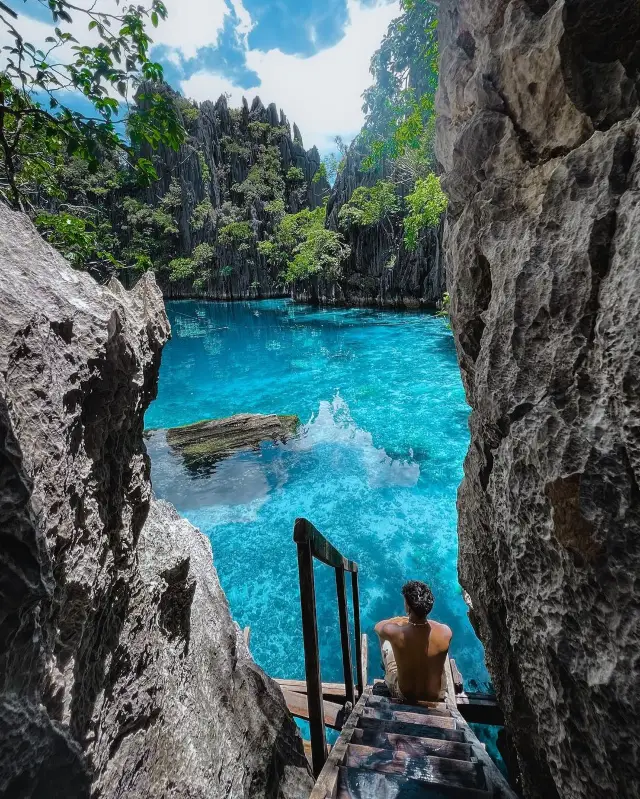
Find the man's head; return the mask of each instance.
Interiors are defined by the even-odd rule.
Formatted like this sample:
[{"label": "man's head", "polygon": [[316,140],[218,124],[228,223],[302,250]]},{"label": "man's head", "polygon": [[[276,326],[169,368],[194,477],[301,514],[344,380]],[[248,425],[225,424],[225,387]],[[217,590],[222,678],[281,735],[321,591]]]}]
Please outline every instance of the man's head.
[{"label": "man's head", "polygon": [[419,618],[426,618],[433,606],[434,602],[434,597],[429,587],[423,582],[415,580],[410,580],[402,587],[402,593],[404,597],[407,610],[414,613]]}]

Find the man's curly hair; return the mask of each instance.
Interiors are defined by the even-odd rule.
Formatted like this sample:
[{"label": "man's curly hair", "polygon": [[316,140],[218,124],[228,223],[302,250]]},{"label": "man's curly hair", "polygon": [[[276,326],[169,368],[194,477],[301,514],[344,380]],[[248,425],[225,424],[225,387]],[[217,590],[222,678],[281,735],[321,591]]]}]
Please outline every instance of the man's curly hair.
[{"label": "man's curly hair", "polygon": [[409,608],[420,618],[426,617],[432,609],[434,602],[434,598],[430,588],[423,582],[416,580],[410,580],[402,587],[402,593]]}]

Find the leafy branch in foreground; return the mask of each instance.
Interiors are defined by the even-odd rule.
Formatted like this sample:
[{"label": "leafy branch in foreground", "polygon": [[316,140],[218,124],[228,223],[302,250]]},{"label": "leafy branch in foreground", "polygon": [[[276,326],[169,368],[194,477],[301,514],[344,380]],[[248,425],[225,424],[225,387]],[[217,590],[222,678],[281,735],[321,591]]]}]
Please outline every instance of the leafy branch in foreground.
[{"label": "leafy branch in foreground", "polygon": [[[147,181],[156,177],[151,161],[135,157],[135,148],[144,142],[156,148],[160,142],[177,149],[186,136],[177,109],[163,94],[147,88],[137,96],[137,111],[117,121],[127,126],[130,144],[120,135],[114,119],[120,112],[120,101],[113,95],[120,95],[128,107],[130,94],[144,81],[147,87],[162,80],[162,67],[149,58],[150,39],[145,26],[148,20],[154,27],[168,15],[163,0],[153,0],[148,8],[130,5],[115,14],[96,11],[96,3],[83,9],[66,0],[30,0],[47,8],[52,16],[53,28],[40,49],[25,39],[18,29],[18,16],[7,6],[0,2],[0,21],[13,43],[4,47],[6,62],[0,77],[0,198],[17,208],[29,207],[28,196],[39,191],[35,175],[47,173],[61,152],[83,158],[95,172],[104,152],[123,151],[135,164],[140,178]],[[72,15],[87,18],[89,44],[80,43],[67,28],[73,23]],[[91,115],[72,110],[67,101],[72,93],[81,94],[93,108]]]}]

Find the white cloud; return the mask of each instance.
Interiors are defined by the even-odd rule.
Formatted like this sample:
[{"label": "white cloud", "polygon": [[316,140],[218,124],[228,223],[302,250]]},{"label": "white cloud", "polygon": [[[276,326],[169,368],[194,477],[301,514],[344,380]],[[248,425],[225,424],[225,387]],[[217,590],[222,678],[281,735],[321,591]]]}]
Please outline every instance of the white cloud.
[{"label": "white cloud", "polygon": [[254,50],[247,50],[247,65],[260,76],[261,86],[242,90],[225,78],[211,73],[200,72],[183,82],[181,88],[186,95],[199,101],[214,100],[223,92],[231,93],[231,105],[239,105],[244,94],[250,102],[257,93],[265,104],[275,102],[285,113],[291,122],[296,122],[302,133],[306,148],[316,144],[321,151],[332,150],[332,138],[337,134],[349,139],[358,132],[363,122],[361,94],[372,83],[368,65],[373,52],[378,48],[391,20],[400,13],[398,1],[371,7],[363,6],[356,0],[348,0],[349,20],[342,40],[334,46],[307,58],[286,54],[276,49],[265,52]]},{"label": "white cloud", "polygon": [[[378,48],[391,20],[400,13],[398,0],[389,3],[382,0],[375,6],[363,6],[359,0],[347,0],[349,21],[339,43],[308,58],[286,54],[277,48],[267,52],[246,49],[247,66],[259,75],[260,85],[244,90],[222,75],[201,71],[182,83],[181,88],[186,95],[199,101],[215,100],[224,92],[231,94],[231,105],[239,106],[244,95],[250,101],[258,94],[266,105],[273,102],[301,129],[306,148],[316,144],[322,152],[334,150],[333,137],[338,134],[349,141],[360,129],[363,122],[361,94],[372,83],[368,65],[373,52]],[[155,43],[168,46],[167,58],[177,64],[183,59],[195,56],[199,48],[215,43],[229,10],[224,0],[166,0],[168,19],[152,32]],[[27,40],[42,46],[45,36],[51,35],[51,26],[21,15],[19,28]],[[230,0],[239,21],[236,30],[244,42],[254,23],[241,0]],[[97,33],[87,32],[85,15],[78,14],[69,29],[82,42],[97,41]],[[116,0],[99,0],[100,11],[117,12]],[[12,40],[0,25],[0,46]],[[95,0],[77,0],[78,4],[92,5]]]},{"label": "white cloud", "polygon": [[[224,18],[229,12],[224,0],[164,0],[168,13],[168,19],[160,24],[152,34],[155,44],[160,44],[180,50],[185,58],[195,57],[198,49],[215,43],[224,23]],[[234,5],[242,24],[243,18],[238,11],[238,7],[246,14],[240,0],[235,0]]]}]

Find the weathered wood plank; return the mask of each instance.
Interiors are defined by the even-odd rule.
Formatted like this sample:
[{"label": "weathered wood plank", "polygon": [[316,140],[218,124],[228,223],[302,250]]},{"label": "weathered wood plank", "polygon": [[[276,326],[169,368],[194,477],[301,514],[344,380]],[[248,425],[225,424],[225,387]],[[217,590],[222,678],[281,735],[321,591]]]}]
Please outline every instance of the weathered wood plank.
[{"label": "weathered wood plank", "polygon": [[414,757],[421,757],[431,755],[458,760],[471,760],[471,748],[470,744],[452,741],[441,740],[389,733],[380,732],[374,729],[365,729],[357,728],[352,735],[351,742],[357,744],[378,748],[402,751]]},{"label": "weathered wood plank", "polygon": [[335,799],[338,781],[339,769],[346,756],[348,746],[371,691],[371,687],[366,687],[364,691],[344,725],[338,740],[333,747],[311,793],[309,799]]},{"label": "weathered wood plank", "polygon": [[456,724],[453,718],[449,715],[433,715],[427,712],[399,711],[392,709],[387,710],[383,707],[366,707],[363,713],[363,716],[376,719],[426,725],[448,729],[455,729]]},{"label": "weathered wood plank", "polygon": [[368,679],[368,639],[367,635],[363,633],[361,636],[360,661],[361,665],[361,669],[359,673],[358,680],[362,682],[363,687],[367,685]]},{"label": "weathered wood plank", "polygon": [[385,733],[392,733],[411,736],[462,742],[465,740],[463,731],[456,729],[450,729],[428,725],[424,723],[408,723],[403,721],[393,720],[381,720],[374,717],[363,716],[359,720],[358,726],[363,729],[373,729]]},{"label": "weathered wood plank", "polygon": [[456,704],[459,711],[467,722],[501,726],[504,726],[504,715],[501,708],[493,696],[485,694],[478,694],[461,692],[456,697]]},{"label": "weathered wood plank", "polygon": [[401,775],[422,782],[449,785],[455,787],[485,789],[485,784],[482,770],[478,771],[476,764],[469,761],[451,760],[436,756],[415,757],[407,752],[359,745],[351,742],[348,749],[345,765],[350,768],[365,768],[384,773]]},{"label": "weathered wood plank", "polygon": [[464,684],[462,676],[458,668],[454,659],[450,657],[450,663],[453,681],[456,694],[461,693],[464,689]]},{"label": "weathered wood plank", "polygon": [[[275,678],[275,682],[283,688],[300,693],[307,694],[307,685],[305,680],[288,680],[280,678]],[[325,696],[330,695],[346,697],[345,688],[344,683],[338,683],[322,682],[322,691]]]},{"label": "weathered wood plank", "polygon": [[[308,699],[306,695],[288,690],[284,687],[282,691],[290,713],[294,716],[305,720],[309,720],[309,714]],[[342,706],[338,704],[327,701],[323,702],[324,711],[323,716],[325,725],[337,729],[339,715],[342,710]]]},{"label": "weathered wood plank", "polygon": [[413,704],[407,704],[389,697],[379,696],[372,696],[368,703],[368,707],[373,707],[390,711],[395,711],[421,713],[450,718],[450,713],[445,703],[441,702],[421,702]]},{"label": "weathered wood plank", "polygon": [[442,799],[487,799],[491,796],[488,792],[467,788],[462,788],[443,785],[434,785],[406,778],[398,775],[381,773],[365,769],[360,769],[341,767],[339,771],[338,784],[336,799],[381,799],[389,797],[402,797],[402,799]]},{"label": "weathered wood plank", "polygon": [[502,799],[518,799],[516,793],[512,790],[507,781],[490,757],[465,720],[457,707],[455,700],[455,690],[450,666],[447,660],[445,667],[445,675],[447,679],[447,703],[458,726],[459,732],[464,733],[464,739],[472,746],[472,754],[482,766],[489,791],[492,795],[498,796]]}]

